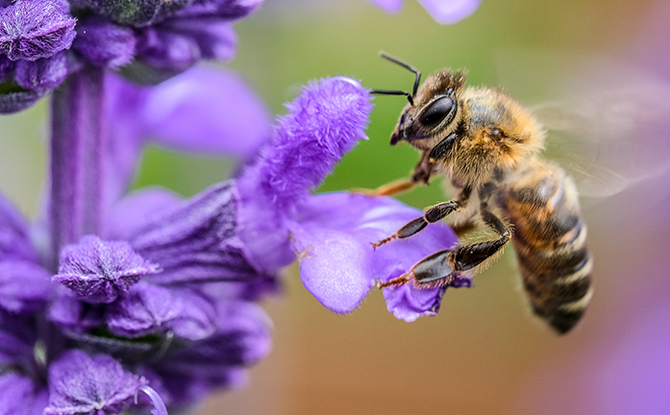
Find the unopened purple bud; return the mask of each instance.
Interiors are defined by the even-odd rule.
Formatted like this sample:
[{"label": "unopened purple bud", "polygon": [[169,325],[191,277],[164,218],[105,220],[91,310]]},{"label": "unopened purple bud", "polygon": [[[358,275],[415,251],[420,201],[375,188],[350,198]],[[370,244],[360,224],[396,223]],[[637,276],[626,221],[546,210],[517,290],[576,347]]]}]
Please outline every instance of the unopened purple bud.
[{"label": "unopened purple bud", "polygon": [[131,290],[111,305],[107,318],[108,327],[112,333],[127,337],[136,337],[163,331],[172,330],[177,337],[193,340],[200,340],[212,334],[216,327],[216,312],[212,304],[205,297],[183,290],[166,288],[149,284],[140,283],[133,286]]},{"label": "unopened purple bud", "polygon": [[75,349],[62,355],[50,366],[48,379],[49,391],[49,398],[48,405],[44,411],[44,415],[52,415],[117,414],[123,412],[132,404],[135,393],[146,381],[124,370],[119,362],[107,355],[100,355],[92,358],[82,351]]},{"label": "unopened purple bud", "polygon": [[61,251],[59,269],[59,273],[53,277],[54,281],[61,283],[74,292],[77,297],[84,301],[92,303],[108,303],[114,301],[121,292],[125,292],[144,275],[155,273],[159,270],[158,266],[145,260],[131,248],[129,244],[123,241],[103,241],[96,236],[86,236],[77,244],[65,246]]},{"label": "unopened purple bud", "polygon": [[9,114],[18,112],[26,109],[30,107],[50,92],[50,89],[28,90],[22,88],[16,84],[13,83],[5,86],[8,86],[0,95],[0,114]]},{"label": "unopened purple bud", "polygon": [[57,0],[19,0],[0,11],[0,52],[4,53],[12,60],[24,59],[31,61],[52,56],[62,50],[69,48],[75,36],[74,28],[76,20],[70,15],[67,3]]},{"label": "unopened purple bud", "polygon": [[215,17],[224,18],[228,20],[233,20],[242,18],[250,14],[260,6],[263,0],[195,0],[186,8],[182,9],[175,13],[175,17]]},{"label": "unopened purple bud", "polygon": [[129,62],[133,59],[135,51],[135,36],[133,30],[127,27],[123,27],[94,16],[80,19],[77,25],[77,35],[71,47],[83,56],[92,64],[99,67],[104,67],[117,68]]},{"label": "unopened purple bud", "polygon": [[61,84],[65,79],[68,73],[68,69],[66,56],[66,52],[62,51],[51,57],[47,58],[42,58],[34,61],[20,60],[16,61],[15,80],[18,85],[28,90],[52,89]]}]

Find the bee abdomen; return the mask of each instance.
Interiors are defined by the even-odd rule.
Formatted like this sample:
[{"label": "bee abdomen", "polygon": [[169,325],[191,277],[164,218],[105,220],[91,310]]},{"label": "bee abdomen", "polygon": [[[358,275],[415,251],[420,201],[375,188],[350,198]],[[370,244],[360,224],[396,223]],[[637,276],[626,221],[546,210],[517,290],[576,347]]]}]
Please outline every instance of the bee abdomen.
[{"label": "bee abdomen", "polygon": [[587,234],[586,227],[580,215],[576,189],[572,181],[557,167],[545,165],[544,168],[530,172],[526,177],[507,191],[501,205],[514,226],[515,231],[513,242],[517,256],[525,290],[534,312],[546,321],[559,333],[565,333],[572,329],[583,315],[592,295],[591,277],[593,262],[588,250],[586,238]]}]

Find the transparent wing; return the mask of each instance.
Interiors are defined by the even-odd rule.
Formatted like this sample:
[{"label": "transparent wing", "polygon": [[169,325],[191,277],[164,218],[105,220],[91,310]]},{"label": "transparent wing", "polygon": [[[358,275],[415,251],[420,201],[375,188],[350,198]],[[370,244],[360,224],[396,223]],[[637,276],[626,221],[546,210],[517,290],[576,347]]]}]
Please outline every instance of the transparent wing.
[{"label": "transparent wing", "polygon": [[585,59],[538,55],[538,59],[552,67],[543,72],[533,73],[532,67],[538,66],[528,62],[523,80],[530,83],[543,79],[544,84],[533,99],[537,101],[549,98],[542,103],[529,106],[548,130],[545,156],[559,162],[575,180],[581,194],[589,196],[608,196],[619,192],[634,183],[662,172],[670,167],[670,83],[642,68],[619,61],[592,58],[588,63]]}]

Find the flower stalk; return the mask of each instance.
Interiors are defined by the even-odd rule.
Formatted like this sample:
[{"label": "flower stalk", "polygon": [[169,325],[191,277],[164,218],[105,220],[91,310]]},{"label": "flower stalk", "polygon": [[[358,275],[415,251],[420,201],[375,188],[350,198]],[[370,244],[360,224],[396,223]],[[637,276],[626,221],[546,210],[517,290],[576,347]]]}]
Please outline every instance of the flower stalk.
[{"label": "flower stalk", "polygon": [[51,103],[50,169],[49,222],[51,233],[49,266],[55,271],[59,252],[64,245],[77,242],[84,235],[98,233],[101,213],[102,194],[101,185],[103,170],[103,152],[105,136],[103,122],[104,80],[104,69],[86,66],[75,76],[68,77],[53,93]]}]

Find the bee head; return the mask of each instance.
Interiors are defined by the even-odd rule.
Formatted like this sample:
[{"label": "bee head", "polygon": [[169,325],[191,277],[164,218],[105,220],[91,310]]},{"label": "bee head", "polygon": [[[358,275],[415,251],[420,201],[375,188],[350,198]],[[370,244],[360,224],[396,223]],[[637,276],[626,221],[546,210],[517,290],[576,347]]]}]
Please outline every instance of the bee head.
[{"label": "bee head", "polygon": [[414,146],[423,150],[430,149],[443,138],[454,132],[460,123],[462,116],[460,94],[466,78],[465,72],[461,71],[453,72],[446,70],[441,70],[431,76],[421,85],[413,98],[414,102],[409,104],[403,109],[398,123],[391,137],[391,144],[394,145],[401,141],[407,141]]}]

